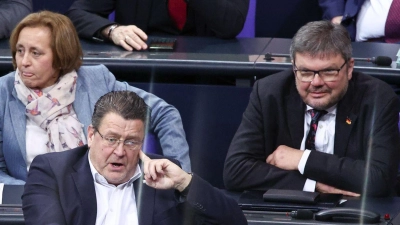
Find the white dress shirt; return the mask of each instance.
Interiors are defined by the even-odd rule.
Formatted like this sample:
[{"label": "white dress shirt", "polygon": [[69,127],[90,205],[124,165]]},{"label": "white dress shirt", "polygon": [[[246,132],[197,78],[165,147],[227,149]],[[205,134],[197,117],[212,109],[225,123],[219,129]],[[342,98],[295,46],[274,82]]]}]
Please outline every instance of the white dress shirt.
[{"label": "white dress shirt", "polygon": [[365,0],[359,12],[357,17],[356,32],[356,41],[365,41],[369,39],[376,38],[385,37],[385,27],[386,21],[391,4],[393,0]]},{"label": "white dress shirt", "polygon": [[[318,126],[315,139],[315,147],[316,151],[325,152],[323,153],[334,154],[335,123],[336,125],[336,105],[326,110],[327,114],[323,115],[318,122]],[[311,114],[308,110],[314,109],[307,105],[305,113],[304,126],[304,136],[299,150],[304,150],[302,157],[298,165],[298,169],[301,174],[304,174],[304,169],[308,159],[311,150],[305,150],[305,141],[307,137],[310,128],[311,118]],[[315,192],[316,181],[309,179],[307,179],[305,184],[303,188],[303,191]]]},{"label": "white dress shirt", "polygon": [[138,218],[136,200],[133,183],[136,180],[141,177],[142,173],[138,164],[136,170],[132,178],[128,181],[124,183],[117,186],[108,183],[104,177],[95,169],[89,157],[88,158],[89,162],[91,171],[94,181],[96,196],[97,204],[97,208],[96,225],[138,225]]}]

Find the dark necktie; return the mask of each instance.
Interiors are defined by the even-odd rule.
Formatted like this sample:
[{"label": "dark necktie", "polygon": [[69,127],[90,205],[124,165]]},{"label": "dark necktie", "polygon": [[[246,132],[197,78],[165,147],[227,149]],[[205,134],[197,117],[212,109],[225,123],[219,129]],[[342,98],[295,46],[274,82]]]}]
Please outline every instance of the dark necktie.
[{"label": "dark necktie", "polygon": [[186,22],[186,18],[187,14],[186,12],[187,8],[187,5],[185,1],[183,0],[169,0],[168,3],[168,8],[169,14],[172,20],[178,28],[180,30],[182,30]]},{"label": "dark necktie", "polygon": [[318,122],[321,117],[328,112],[321,110],[312,109],[310,110],[309,110],[311,114],[311,119],[310,128],[307,136],[305,145],[305,149],[311,150],[315,150],[315,141],[316,133],[318,126]]},{"label": "dark necktie", "polygon": [[385,26],[385,41],[388,43],[395,43],[400,41],[400,0],[393,0],[393,1],[390,7]]}]

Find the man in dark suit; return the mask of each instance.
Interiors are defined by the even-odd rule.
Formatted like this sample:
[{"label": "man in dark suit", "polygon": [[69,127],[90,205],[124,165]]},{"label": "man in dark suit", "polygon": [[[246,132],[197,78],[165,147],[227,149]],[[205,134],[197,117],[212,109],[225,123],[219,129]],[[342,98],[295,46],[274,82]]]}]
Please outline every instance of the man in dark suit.
[{"label": "man in dark suit", "polygon": [[[353,41],[374,41],[396,43],[400,38],[398,33],[386,30],[386,26],[388,22],[397,29],[399,25],[397,20],[389,19],[389,13],[393,5],[392,2],[397,1],[377,1],[353,0],[319,0],[319,4],[323,12],[323,19],[331,20],[333,22],[337,24],[341,24],[346,27]],[[395,5],[394,7],[395,11],[397,11]]]},{"label": "man in dark suit", "polygon": [[11,33],[14,28],[19,22],[23,18],[27,15],[32,12],[32,0],[0,0],[0,39],[7,38],[9,38]]},{"label": "man in dark suit", "polygon": [[[355,40],[356,32],[356,21],[358,13],[362,6],[365,0],[348,0],[350,1],[342,0],[319,0],[319,4],[323,12],[323,19],[331,20],[333,23],[340,24],[342,23],[348,30],[349,33],[352,40]],[[346,4],[347,1],[350,4]]]},{"label": "man in dark suit", "polygon": [[398,126],[398,112],[399,104],[397,96],[387,84],[375,78],[353,71],[355,60],[351,58],[352,48],[348,33],[343,26],[334,24],[329,21],[310,22],[298,30],[290,47],[293,69],[275,74],[259,80],[255,83],[248,106],[243,115],[242,121],[232,141],[226,158],[224,170],[224,179],[227,189],[235,190],[280,188],[352,195],[386,196],[392,193],[398,165],[400,144]]},{"label": "man in dark suit", "polygon": [[[73,22],[77,29],[79,36],[88,39],[105,40],[109,40],[121,46],[127,50],[139,50],[147,48],[146,41],[148,35],[182,35],[215,36],[221,38],[234,38],[242,30],[246,18],[249,5],[249,0],[76,0],[66,14]],[[115,22],[110,21],[106,18],[115,10]]]},{"label": "man in dark suit", "polygon": [[95,106],[91,125],[88,129],[88,145],[62,152],[45,154],[35,158],[31,165],[22,199],[25,224],[69,224],[73,225],[84,224],[138,224],[143,225],[158,224],[162,225],[179,224],[248,224],[236,201],[227,197],[221,192],[196,175],[188,174],[178,166],[167,159],[155,156],[152,160],[144,154],[141,149],[144,138],[148,109],[143,100],[134,93],[126,91],[108,93],[100,98]]}]

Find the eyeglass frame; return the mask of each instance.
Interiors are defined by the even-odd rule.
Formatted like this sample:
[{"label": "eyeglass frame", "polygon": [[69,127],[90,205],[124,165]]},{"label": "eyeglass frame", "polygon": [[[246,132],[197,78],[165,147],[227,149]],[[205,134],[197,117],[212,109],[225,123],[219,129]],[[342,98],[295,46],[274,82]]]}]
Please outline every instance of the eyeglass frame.
[{"label": "eyeglass frame", "polygon": [[116,139],[115,143],[118,143],[114,146],[111,146],[110,143],[111,143],[110,140],[105,137],[100,133],[98,129],[94,127],[95,132],[97,132],[99,134],[103,141],[106,141],[108,147],[113,147],[113,149],[116,149],[122,141],[123,145],[123,148],[131,151],[135,151],[140,149],[140,147],[143,143],[143,141],[131,141],[131,142],[135,143],[133,144],[134,148],[129,148],[128,145],[125,144],[126,141],[130,141],[129,140],[123,140],[114,138]]},{"label": "eyeglass frame", "polygon": [[[297,78],[298,78],[298,76],[297,71],[301,71],[312,72],[315,74],[312,77],[312,79],[308,81],[305,81],[300,78],[299,80],[302,82],[312,82],[314,79],[316,74],[318,74],[323,81],[326,82],[333,82],[337,80],[325,81],[326,76],[324,75],[323,74],[324,71],[335,71],[338,73],[335,75],[331,77],[337,78],[340,72],[347,63],[349,61],[347,60],[346,59],[342,66],[338,69],[326,69],[317,71],[311,70],[299,70],[295,64],[295,61],[293,61],[294,70],[293,68],[293,70]],[[321,77],[321,73],[322,71],[322,75]]]}]

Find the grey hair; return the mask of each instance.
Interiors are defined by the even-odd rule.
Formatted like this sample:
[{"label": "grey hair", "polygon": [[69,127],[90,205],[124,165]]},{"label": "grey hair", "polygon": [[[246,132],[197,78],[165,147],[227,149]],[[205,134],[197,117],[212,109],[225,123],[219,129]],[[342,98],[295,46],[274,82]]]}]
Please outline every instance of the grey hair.
[{"label": "grey hair", "polygon": [[139,97],[136,93],[129,91],[113,91],[115,92],[110,92],[104,95],[96,102],[92,118],[92,126],[98,129],[104,116],[109,113],[114,113],[121,116],[126,120],[133,120],[137,119],[141,120],[145,125],[149,116],[149,109],[142,98]]},{"label": "grey hair", "polygon": [[340,54],[345,61],[349,61],[352,56],[352,49],[350,36],[345,27],[341,25],[330,22],[331,21],[318,21],[310,22],[305,25],[299,29],[293,38],[291,43],[290,50],[290,56],[294,62],[296,53],[306,53],[312,56],[312,57],[319,56],[322,58],[326,56]]}]

